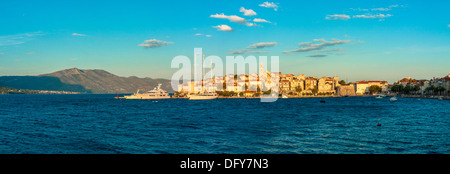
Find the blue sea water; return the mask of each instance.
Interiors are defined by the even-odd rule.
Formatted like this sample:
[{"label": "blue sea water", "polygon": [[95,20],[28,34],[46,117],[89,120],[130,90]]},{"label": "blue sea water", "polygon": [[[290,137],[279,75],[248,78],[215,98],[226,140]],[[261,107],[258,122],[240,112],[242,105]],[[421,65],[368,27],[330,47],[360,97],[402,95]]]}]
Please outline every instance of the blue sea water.
[{"label": "blue sea water", "polygon": [[[417,154],[450,153],[450,100],[439,101],[435,99],[400,98],[397,102],[390,102],[389,98],[379,99],[372,97],[320,98],[303,98],[281,99],[272,103],[262,103],[257,99],[224,99],[197,101],[182,99],[152,100],[115,100],[115,95],[103,94],[85,94],[80,95],[0,95],[0,153],[5,154],[115,154],[120,153],[143,154],[281,154]],[[326,100],[325,104],[319,101]]]}]

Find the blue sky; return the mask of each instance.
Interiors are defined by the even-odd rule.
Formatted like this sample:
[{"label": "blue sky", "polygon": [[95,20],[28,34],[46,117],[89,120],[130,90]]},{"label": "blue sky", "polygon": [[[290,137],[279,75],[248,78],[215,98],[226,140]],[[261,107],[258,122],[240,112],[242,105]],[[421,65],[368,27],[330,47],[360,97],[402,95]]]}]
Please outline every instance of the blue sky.
[{"label": "blue sky", "polygon": [[390,82],[409,76],[419,79],[428,79],[434,77],[441,77],[450,73],[450,16],[448,12],[449,1],[366,0],[340,1],[287,1],[283,0],[273,1],[133,1],[16,1],[0,1],[0,75],[37,75],[75,67],[82,69],[103,69],[120,76],[131,76],[159,78],[170,78],[177,69],[170,69],[172,58],[178,55],[185,55],[192,58],[194,47],[201,47],[206,55],[216,55],[222,57],[233,55],[280,56],[280,70],[284,73],[305,74],[309,76],[338,76],[342,79],[351,81],[362,80],[386,80]]}]

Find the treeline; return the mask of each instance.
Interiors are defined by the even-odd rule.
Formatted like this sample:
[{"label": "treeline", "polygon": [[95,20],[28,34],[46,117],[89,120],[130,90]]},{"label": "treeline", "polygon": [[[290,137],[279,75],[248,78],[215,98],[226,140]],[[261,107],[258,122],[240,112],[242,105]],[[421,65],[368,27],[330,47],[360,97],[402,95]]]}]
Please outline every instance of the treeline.
[{"label": "treeline", "polygon": [[17,89],[5,86],[2,86],[0,83],[0,94],[39,94],[39,91],[35,90],[27,90]]},{"label": "treeline", "polygon": [[[393,85],[391,89],[392,93],[393,92],[404,94],[416,94],[420,91],[420,87],[416,85],[412,86],[408,85],[405,86],[401,85]],[[432,86],[428,87],[424,90],[424,92],[425,94],[440,95],[444,94],[446,90],[445,87],[441,86],[436,87]]]}]

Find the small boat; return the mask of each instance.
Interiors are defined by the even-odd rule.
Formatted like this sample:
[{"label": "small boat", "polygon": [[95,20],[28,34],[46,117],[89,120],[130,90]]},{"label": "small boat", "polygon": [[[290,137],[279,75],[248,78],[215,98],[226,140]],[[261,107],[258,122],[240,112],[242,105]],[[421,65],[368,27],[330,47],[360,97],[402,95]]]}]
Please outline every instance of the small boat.
[{"label": "small boat", "polygon": [[375,98],[377,99],[381,99],[386,97],[386,95],[379,95]]},{"label": "small boat", "polygon": [[282,98],[287,98],[289,97],[285,94],[282,94]]},{"label": "small boat", "polygon": [[442,101],[443,99],[442,95],[441,97],[440,95],[438,98],[439,101]]},{"label": "small boat", "polygon": [[396,97],[392,97],[391,96],[390,101],[397,101],[397,98]]}]

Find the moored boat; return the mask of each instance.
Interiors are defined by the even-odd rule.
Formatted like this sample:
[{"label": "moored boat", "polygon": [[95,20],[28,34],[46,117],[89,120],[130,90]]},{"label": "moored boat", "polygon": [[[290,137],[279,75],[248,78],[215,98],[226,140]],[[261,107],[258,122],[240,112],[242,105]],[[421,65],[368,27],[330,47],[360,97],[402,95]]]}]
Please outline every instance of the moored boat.
[{"label": "moored boat", "polygon": [[375,98],[377,99],[381,99],[386,97],[386,95],[379,95]]},{"label": "moored boat", "polygon": [[161,84],[157,84],[159,85],[153,89],[145,93],[139,93],[139,90],[135,93],[134,94],[122,97],[119,98],[124,99],[169,99],[170,97],[170,95],[165,91],[160,88],[161,86]]},{"label": "moored boat", "polygon": [[218,97],[217,93],[213,92],[203,92],[203,93],[188,95],[189,100],[206,100],[217,99]]},{"label": "moored boat", "polygon": [[396,97],[392,97],[391,96],[390,101],[397,101],[397,98]]}]

